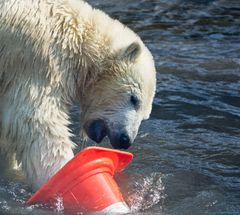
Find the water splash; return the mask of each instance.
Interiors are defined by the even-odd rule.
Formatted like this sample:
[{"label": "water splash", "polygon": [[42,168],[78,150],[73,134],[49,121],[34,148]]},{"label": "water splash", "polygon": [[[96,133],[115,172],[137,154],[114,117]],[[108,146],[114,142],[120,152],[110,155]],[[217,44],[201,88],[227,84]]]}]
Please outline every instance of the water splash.
[{"label": "water splash", "polygon": [[64,211],[63,198],[62,196],[56,196],[55,208],[54,211],[58,213],[63,214]]},{"label": "water splash", "polygon": [[0,214],[11,214],[15,211],[23,211],[25,207],[25,201],[30,194],[27,189],[26,185],[18,182],[9,182],[8,180],[2,179],[0,181]]},{"label": "water splash", "polygon": [[7,201],[3,200],[1,201],[0,202],[0,206],[1,210],[5,211],[9,211],[10,210],[10,206],[8,205]]},{"label": "water splash", "polygon": [[164,183],[162,181],[163,175],[159,173],[153,173],[147,176],[135,175],[130,175],[122,173],[121,174],[116,176],[116,180],[118,183],[124,196],[125,200],[129,206],[132,212],[144,211],[156,205],[161,209],[159,210],[161,210],[166,196]]}]

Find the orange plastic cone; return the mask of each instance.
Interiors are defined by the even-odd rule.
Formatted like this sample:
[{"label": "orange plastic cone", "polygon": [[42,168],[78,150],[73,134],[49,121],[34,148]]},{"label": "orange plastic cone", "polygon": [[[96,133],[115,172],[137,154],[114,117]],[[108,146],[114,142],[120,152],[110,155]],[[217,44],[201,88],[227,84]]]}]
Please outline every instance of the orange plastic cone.
[{"label": "orange plastic cone", "polygon": [[131,161],[133,157],[131,153],[99,147],[88,147],[80,152],[60,170],[44,185],[27,201],[27,204],[41,204],[46,205],[46,207],[52,208],[56,207],[57,202],[60,197],[65,211],[69,213],[74,213],[95,214],[93,213],[102,214],[121,214],[129,212],[129,209],[124,200],[118,186],[113,178],[114,172],[121,172]]}]

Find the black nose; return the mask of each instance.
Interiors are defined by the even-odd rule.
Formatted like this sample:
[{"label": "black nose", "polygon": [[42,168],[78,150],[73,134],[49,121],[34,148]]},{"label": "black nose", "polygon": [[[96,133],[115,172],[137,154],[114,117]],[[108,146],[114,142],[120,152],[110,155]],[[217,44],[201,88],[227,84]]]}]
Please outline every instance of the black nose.
[{"label": "black nose", "polygon": [[120,136],[120,141],[119,139],[120,147],[121,147],[125,149],[129,148],[130,144],[130,139],[128,135],[124,133],[123,132]]},{"label": "black nose", "polygon": [[129,136],[127,136],[129,135],[125,133],[121,133],[119,134],[115,134],[110,137],[110,141],[113,147],[117,149],[127,149],[129,148],[131,144],[131,140]]},{"label": "black nose", "polygon": [[98,119],[93,121],[92,121],[89,126],[87,126],[86,130],[87,134],[89,137],[89,138],[98,143],[100,143],[102,140],[107,134],[107,127],[105,123],[102,119]]}]

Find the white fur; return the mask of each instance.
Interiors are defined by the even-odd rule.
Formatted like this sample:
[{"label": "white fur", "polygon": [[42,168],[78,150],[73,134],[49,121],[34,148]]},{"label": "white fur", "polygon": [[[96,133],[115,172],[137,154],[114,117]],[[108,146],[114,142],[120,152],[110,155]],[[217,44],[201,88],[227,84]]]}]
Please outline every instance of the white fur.
[{"label": "white fur", "polygon": [[[137,119],[135,124],[136,129],[132,131],[135,137],[140,123],[143,118],[148,118],[155,89],[155,74],[154,65],[151,54],[136,34],[116,20],[110,18],[100,10],[96,10],[86,3],[79,0],[0,0],[0,125],[0,145],[2,152],[9,156],[16,153],[17,161],[21,163],[30,185],[36,190],[67,162],[72,158],[74,145],[70,139],[71,134],[68,128],[69,122],[69,106],[75,101],[79,101],[83,109],[83,120],[89,116],[89,112],[93,110],[97,113],[101,107],[95,107],[88,109],[84,112],[84,108],[90,103],[85,102],[87,96],[91,96],[91,86],[106,69],[106,64],[111,65],[112,56],[125,48],[130,44],[137,41],[141,47],[142,51],[137,64],[132,67],[132,75],[121,75],[116,82],[121,86],[121,80],[136,78],[142,86],[141,96],[144,97],[144,109],[135,116],[131,113],[125,122],[129,128],[133,125],[132,120]],[[134,74],[134,70],[139,70],[139,75]],[[143,70],[149,70],[146,75]],[[131,90],[136,89],[132,85]],[[98,103],[95,97],[94,102]],[[140,78],[144,76],[144,81]],[[123,114],[125,118],[128,114]]]}]

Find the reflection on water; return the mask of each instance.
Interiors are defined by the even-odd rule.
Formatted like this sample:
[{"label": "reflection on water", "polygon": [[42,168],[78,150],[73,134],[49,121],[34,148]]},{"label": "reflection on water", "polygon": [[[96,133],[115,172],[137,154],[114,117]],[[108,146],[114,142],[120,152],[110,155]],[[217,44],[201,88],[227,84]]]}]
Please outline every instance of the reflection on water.
[{"label": "reflection on water", "polygon": [[[240,26],[240,4],[238,0],[174,0],[170,1],[164,0],[124,0],[120,1],[94,0],[88,0],[93,4],[102,9],[129,26],[139,33],[153,53],[155,58],[158,74],[158,86],[151,119],[143,123],[136,141],[131,150],[135,156],[134,161],[127,170],[127,174],[118,176],[117,179],[134,214],[175,214],[195,214],[240,214]],[[51,213],[24,207],[24,201],[30,193],[23,182],[10,182],[4,179],[0,183],[0,214],[49,214]],[[77,133],[78,127],[75,123],[74,127]]]}]

